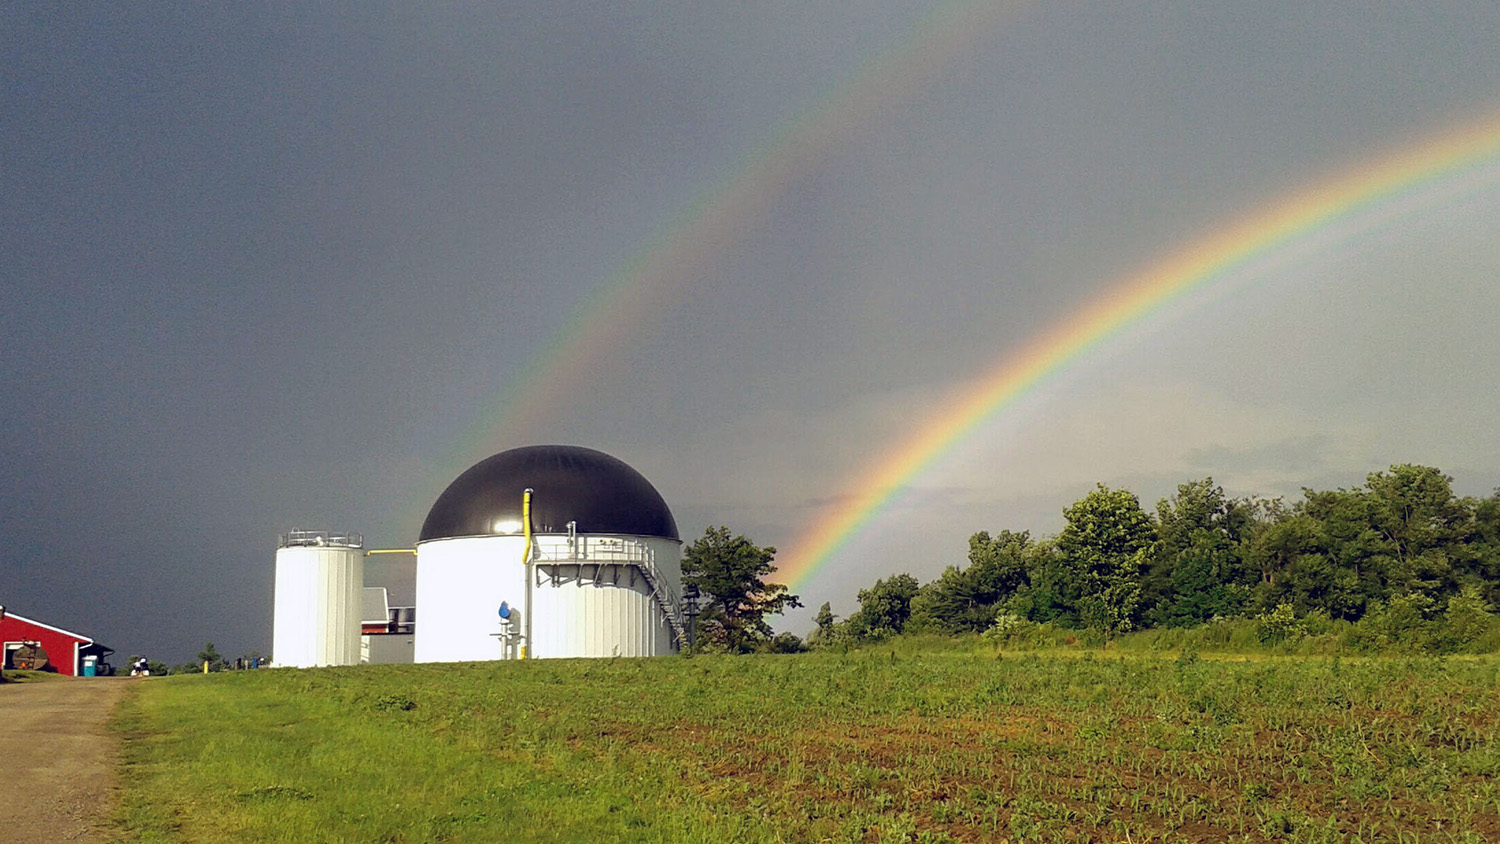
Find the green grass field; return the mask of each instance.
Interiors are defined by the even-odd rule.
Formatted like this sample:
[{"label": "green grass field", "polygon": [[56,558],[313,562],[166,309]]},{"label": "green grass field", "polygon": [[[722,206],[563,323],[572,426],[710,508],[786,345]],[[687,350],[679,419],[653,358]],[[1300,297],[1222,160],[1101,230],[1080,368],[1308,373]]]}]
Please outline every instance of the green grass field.
[{"label": "green grass field", "polygon": [[1177,659],[1099,651],[1003,655],[977,645],[975,650],[870,649],[843,654],[395,666],[170,677],[141,682],[116,719],[126,741],[120,816],[124,840],[201,842],[676,841],[696,842],[1185,841],[1427,842],[1500,840],[1500,660]]},{"label": "green grass field", "polygon": [[5,669],[2,674],[4,682],[11,683],[46,682],[69,679],[65,676],[54,672],[30,670]]}]

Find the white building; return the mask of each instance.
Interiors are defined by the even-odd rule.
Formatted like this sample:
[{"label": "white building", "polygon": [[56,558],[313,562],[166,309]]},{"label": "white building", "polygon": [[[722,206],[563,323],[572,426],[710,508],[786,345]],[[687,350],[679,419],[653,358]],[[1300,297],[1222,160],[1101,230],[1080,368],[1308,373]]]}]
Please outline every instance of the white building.
[{"label": "white building", "polygon": [[[683,633],[680,588],[681,543],[672,514],[656,489],[628,464],[601,452],[574,446],[534,446],[511,450],[488,458],[463,473],[441,494],[426,518],[417,547],[415,655],[416,662],[512,659],[528,652],[534,658],[644,656],[676,653]],[[523,508],[530,489],[530,554]]]},{"label": "white building", "polygon": [[532,446],[503,452],[478,463],[454,480],[435,502],[424,523],[414,557],[395,549],[365,553],[359,535],[300,530],[283,535],[277,551],[273,659],[277,666],[305,667],[367,663],[469,661],[531,658],[649,656],[677,653],[685,635],[680,599],[681,543],[672,513],[651,483],[624,462],[596,450],[573,446]]}]

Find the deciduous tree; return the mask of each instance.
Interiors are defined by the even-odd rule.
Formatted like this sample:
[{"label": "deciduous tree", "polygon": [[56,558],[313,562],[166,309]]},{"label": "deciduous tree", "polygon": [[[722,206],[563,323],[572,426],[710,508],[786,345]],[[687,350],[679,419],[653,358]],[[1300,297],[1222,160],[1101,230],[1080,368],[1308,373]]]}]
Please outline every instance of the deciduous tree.
[{"label": "deciduous tree", "polygon": [[1003,530],[993,539],[987,531],[976,532],[969,539],[969,565],[961,569],[950,566],[934,581],[922,587],[912,604],[913,622],[947,633],[982,632],[993,624],[999,606],[1027,582],[1025,554],[1031,542],[1029,533]]},{"label": "deciduous tree", "polygon": [[1149,569],[1143,579],[1143,603],[1149,607],[1149,617],[1154,623],[1169,626],[1191,625],[1218,616],[1239,615],[1248,599],[1252,582],[1245,569],[1241,554],[1241,541],[1254,516],[1251,503],[1229,499],[1210,478],[1179,485],[1175,496],[1157,503],[1158,539]]},{"label": "deciduous tree", "polygon": [[765,582],[764,578],[777,571],[772,562],[777,548],[756,546],[743,535],[732,535],[727,527],[709,527],[702,536],[686,548],[682,563],[683,583],[698,588],[704,604],[699,620],[700,637],[734,652],[747,652],[770,637],[772,632],[765,618],[802,605],[797,596],[789,593],[785,585]]},{"label": "deciduous tree", "polygon": [[855,636],[877,638],[901,633],[912,613],[912,601],[919,589],[918,581],[912,575],[903,573],[879,580],[870,588],[858,592],[860,607],[848,620],[850,630]]},{"label": "deciduous tree", "polygon": [[1057,538],[1058,553],[1079,587],[1077,610],[1080,622],[1085,626],[1113,634],[1130,630],[1137,625],[1141,593],[1141,575],[1157,537],[1156,526],[1150,515],[1140,508],[1138,497],[1126,490],[1113,490],[1101,484],[1096,489],[1063,511],[1068,523]]}]

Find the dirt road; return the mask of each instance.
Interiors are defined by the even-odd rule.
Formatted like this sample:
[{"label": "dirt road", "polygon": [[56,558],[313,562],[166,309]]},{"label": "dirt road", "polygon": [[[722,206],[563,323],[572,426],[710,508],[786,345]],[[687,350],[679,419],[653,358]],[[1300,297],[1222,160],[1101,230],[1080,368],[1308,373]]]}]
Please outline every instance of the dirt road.
[{"label": "dirt road", "polygon": [[119,743],[106,727],[107,719],[132,682],[130,678],[95,678],[0,684],[0,796],[0,840],[12,844],[51,844],[55,842],[104,842],[116,775]]}]

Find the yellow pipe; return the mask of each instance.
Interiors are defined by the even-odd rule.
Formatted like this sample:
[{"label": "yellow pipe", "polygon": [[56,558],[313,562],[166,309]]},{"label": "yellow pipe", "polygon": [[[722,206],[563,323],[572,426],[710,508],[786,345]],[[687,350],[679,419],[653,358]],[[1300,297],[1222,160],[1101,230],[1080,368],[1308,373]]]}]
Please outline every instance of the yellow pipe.
[{"label": "yellow pipe", "polygon": [[377,554],[416,554],[415,549],[372,549],[365,552],[365,556]]},{"label": "yellow pipe", "polygon": [[529,658],[530,633],[531,629],[531,586],[532,578],[531,563],[533,543],[531,512],[531,501],[533,490],[529,488],[523,492],[522,515],[524,538],[523,567],[525,579],[525,607],[523,619],[526,635],[521,646],[520,658],[524,660]]},{"label": "yellow pipe", "polygon": [[531,558],[531,553],[533,540],[531,518],[531,498],[534,491],[528,488],[523,492],[523,508],[522,517],[525,543],[524,550],[523,563],[529,566]]}]

